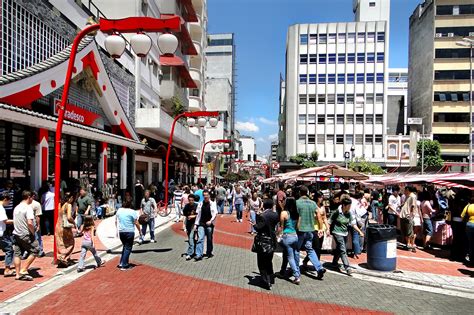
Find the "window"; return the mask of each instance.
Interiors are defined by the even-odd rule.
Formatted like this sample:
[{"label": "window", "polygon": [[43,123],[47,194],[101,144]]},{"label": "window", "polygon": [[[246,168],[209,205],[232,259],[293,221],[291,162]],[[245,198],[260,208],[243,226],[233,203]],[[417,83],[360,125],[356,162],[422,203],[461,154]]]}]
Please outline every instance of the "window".
[{"label": "window", "polygon": [[312,64],[316,64],[317,62],[317,55],[315,54],[310,54],[309,57],[309,63]]},{"label": "window", "polygon": [[377,104],[379,104],[383,103],[383,94],[376,94],[376,96],[375,100]]},{"label": "window", "polygon": [[310,34],[309,37],[309,44],[317,44],[317,34]]},{"label": "window", "polygon": [[327,124],[334,124],[335,122],[335,118],[334,114],[328,114],[326,118]]},{"label": "window", "polygon": [[406,144],[403,144],[403,155],[407,157],[411,156],[410,155],[410,145],[408,143],[404,143]]},{"label": "window", "polygon": [[206,56],[231,56],[232,54],[232,52],[205,52]]},{"label": "window", "polygon": [[376,2],[374,1],[370,1],[369,3],[369,7],[375,7],[376,6]]},{"label": "window", "polygon": [[379,83],[383,83],[384,81],[384,73],[377,73],[376,78],[376,82]]},{"label": "window", "polygon": [[332,33],[328,35],[328,43],[336,43],[336,39],[337,35],[338,34]]},{"label": "window", "polygon": [[355,61],[355,53],[348,53],[347,56],[347,62],[350,63],[354,63]]},{"label": "window", "polygon": [[312,84],[316,84],[316,74],[309,74],[309,83]]},{"label": "window", "polygon": [[361,105],[358,107],[360,107],[365,103],[365,99],[364,94],[358,93],[360,94],[356,94],[356,100],[355,98],[356,104],[357,105]]},{"label": "window", "polygon": [[327,59],[327,55],[325,54],[319,54],[319,64],[326,64]]},{"label": "window", "polygon": [[364,81],[365,77],[363,73],[359,73],[358,75],[357,73],[357,83],[364,83]]},{"label": "window", "polygon": [[344,94],[337,94],[337,104],[344,104],[345,98]]},{"label": "window", "polygon": [[343,53],[341,53],[337,55],[338,57],[338,63],[345,63],[345,54]]},{"label": "window", "polygon": [[345,43],[346,39],[346,34],[344,33],[339,33],[338,36],[338,43]]},{"label": "window", "polygon": [[336,79],[336,74],[328,74],[328,83],[335,83]]},{"label": "window", "polygon": [[363,124],[364,122],[363,120],[364,116],[363,114],[356,114],[356,124]]},{"label": "window", "polygon": [[[231,39],[213,39],[209,41],[209,46],[228,46],[233,45],[233,40]],[[303,35],[300,35],[300,39],[302,37]]]},{"label": "window", "polygon": [[354,83],[355,79],[355,74],[347,74],[347,83]]},{"label": "window", "polygon": [[375,41],[375,33],[373,32],[369,32],[367,35],[367,42],[370,43],[374,43]]},{"label": "window", "polygon": [[308,144],[315,144],[315,136],[314,134],[310,134],[309,136],[308,134]]},{"label": "window", "polygon": [[318,104],[325,104],[326,102],[326,98],[325,94],[318,94]]},{"label": "window", "polygon": [[335,64],[336,62],[336,54],[328,54],[328,63],[331,64]]},{"label": "window", "polygon": [[338,77],[337,82],[339,83],[343,83],[341,84],[345,83],[345,75],[343,72],[342,74],[338,74],[337,77]]},{"label": "window", "polygon": [[348,33],[347,36],[347,43],[355,43],[356,34],[354,33]]},{"label": "window", "polygon": [[456,102],[458,101],[458,94],[456,93],[451,93],[451,101]]},{"label": "window", "polygon": [[308,60],[308,56],[305,54],[300,54],[300,64],[307,64]]},{"label": "window", "polygon": [[344,142],[344,135],[336,135],[336,144],[343,144]]},{"label": "window", "polygon": [[317,43],[322,44],[326,44],[327,42],[327,35],[325,34],[319,34],[319,42]]},{"label": "window", "polygon": [[335,103],[335,95],[333,94],[328,94],[327,97],[327,104],[329,104],[334,105]]},{"label": "window", "polygon": [[384,54],[382,51],[381,53],[377,53],[377,60],[378,64],[380,62],[384,62]]},{"label": "window", "polygon": [[367,53],[367,62],[370,63],[374,63],[375,61],[375,53]]},{"label": "window", "polygon": [[467,113],[435,113],[433,118],[434,122],[469,122],[469,114]]},{"label": "window", "polygon": [[314,125],[316,122],[316,115],[314,114],[308,114],[308,124]]},{"label": "window", "polygon": [[308,99],[308,103],[311,104],[316,104],[316,95],[314,94],[310,94]]},{"label": "window", "polygon": [[326,74],[319,74],[318,77],[318,83],[323,84],[327,83],[326,82]]},{"label": "window", "polygon": [[383,122],[383,115],[381,114],[376,114],[375,117],[375,123],[378,124],[382,124]]},{"label": "window", "polygon": [[304,84],[307,83],[307,75],[305,74],[300,74],[299,78],[299,82],[300,84]]},{"label": "window", "polygon": [[463,101],[468,102],[469,100],[469,92],[461,92],[455,91],[457,92],[435,92],[434,95],[434,101],[442,101],[440,102],[449,101],[453,101],[451,102],[459,101]]},{"label": "window", "polygon": [[366,79],[367,83],[373,83],[374,81],[374,74],[372,73],[367,73]]},{"label": "window", "polygon": [[299,124],[304,124],[305,126],[306,122],[306,115],[304,114],[300,114],[299,117]]},{"label": "window", "polygon": [[304,105],[302,104],[307,104],[307,98],[306,94],[300,94],[299,97],[299,104]]},{"label": "window", "polygon": [[441,34],[442,38],[443,37],[464,36],[462,37],[470,36],[470,33],[474,32],[474,26],[462,26],[458,27],[437,27],[435,31],[436,34]]},{"label": "window", "polygon": [[373,142],[373,135],[365,135],[365,143],[368,144],[372,144]]},{"label": "window", "polygon": [[381,144],[382,142],[383,136],[381,135],[375,135],[375,144]]},{"label": "window", "polygon": [[326,135],[326,143],[330,143],[333,144],[334,142],[334,136],[333,134],[330,134]]},{"label": "window", "polygon": [[474,14],[474,4],[468,4],[466,5],[438,5],[436,8],[436,14],[439,15],[459,15],[470,14]]},{"label": "window", "polygon": [[459,5],[454,5],[453,8],[453,15],[459,15],[460,11],[459,13],[460,10]]},{"label": "window", "polygon": [[397,157],[397,144],[393,143],[389,144],[389,149],[388,156],[391,157]]},{"label": "window", "polygon": [[374,100],[374,94],[372,93],[366,93],[365,99],[365,103],[368,104],[373,104]]},{"label": "window", "polygon": [[351,134],[347,134],[346,137],[346,144],[352,144],[354,139],[353,140],[353,135]]},{"label": "window", "polygon": [[349,124],[353,124],[354,122],[354,115],[352,114],[347,114],[346,117],[346,123]]},{"label": "window", "polygon": [[317,137],[317,143],[320,144],[324,144],[325,140],[325,135],[323,134],[318,134]]},{"label": "window", "polygon": [[384,42],[385,40],[385,33],[383,32],[379,32],[381,33],[377,33],[377,42]]},{"label": "window", "polygon": [[357,53],[357,63],[364,63],[365,61],[365,53]]},{"label": "window", "polygon": [[325,116],[323,115],[318,115],[317,117],[318,121],[317,119],[318,124],[324,124],[325,122]]},{"label": "window", "polygon": [[374,118],[372,114],[367,114],[365,118],[366,118],[366,124],[373,124],[373,120],[374,122],[373,118]]},{"label": "window", "polygon": [[308,35],[306,34],[300,34],[300,44],[307,44],[308,42]]},{"label": "window", "polygon": [[346,99],[346,103],[349,104],[354,104],[354,94],[347,94]]},{"label": "window", "polygon": [[363,144],[363,135],[356,135],[355,138],[355,144]]},{"label": "window", "polygon": [[337,115],[336,116],[336,123],[339,124],[344,124],[344,115],[340,114],[339,114]]},{"label": "window", "polygon": [[360,43],[364,43],[365,41],[365,33],[360,32],[360,33],[357,34],[357,42]]},{"label": "window", "polygon": [[298,143],[301,144],[306,144],[306,135],[304,134],[299,134],[298,137]]},{"label": "window", "polygon": [[468,80],[469,78],[469,70],[436,70],[435,73],[435,80]]},{"label": "window", "polygon": [[470,53],[469,48],[457,48],[455,49],[436,49],[435,52],[435,58],[470,58]]}]

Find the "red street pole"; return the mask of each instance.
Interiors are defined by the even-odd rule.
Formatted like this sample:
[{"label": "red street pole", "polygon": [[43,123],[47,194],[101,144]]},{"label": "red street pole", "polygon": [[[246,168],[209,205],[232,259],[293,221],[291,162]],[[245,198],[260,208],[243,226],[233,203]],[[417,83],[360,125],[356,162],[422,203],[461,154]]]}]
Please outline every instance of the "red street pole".
[{"label": "red street pole", "polygon": [[201,183],[202,173],[202,164],[204,153],[205,148],[207,144],[212,143],[210,144],[223,143],[230,143],[231,141],[227,139],[221,139],[217,140],[211,140],[205,143],[202,149],[201,154],[200,161],[199,176],[198,183]]}]

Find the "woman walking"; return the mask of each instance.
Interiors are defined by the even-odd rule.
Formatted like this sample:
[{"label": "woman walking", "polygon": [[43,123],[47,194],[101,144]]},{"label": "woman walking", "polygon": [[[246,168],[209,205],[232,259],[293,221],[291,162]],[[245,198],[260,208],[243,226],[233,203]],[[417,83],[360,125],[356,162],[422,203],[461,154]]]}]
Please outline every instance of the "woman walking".
[{"label": "woman walking", "polygon": [[72,208],[75,201],[75,196],[69,192],[64,194],[63,203],[59,205],[58,217],[55,231],[56,235],[56,242],[58,251],[60,255],[57,260],[59,268],[64,268],[69,266],[72,262],[71,257],[74,247],[75,243],[74,236],[72,229],[75,228],[77,229],[75,222],[72,216]]},{"label": "woman walking", "polygon": [[242,215],[244,204],[244,194],[241,189],[240,185],[236,185],[234,194],[233,195],[233,200],[232,204],[236,211],[236,214],[237,222],[242,222]]},{"label": "woman walking", "polygon": [[116,226],[118,234],[123,246],[119,265],[117,267],[123,271],[128,270],[132,268],[129,262],[129,257],[131,253],[133,245],[135,233],[135,228],[137,228],[140,234],[140,237],[142,237],[142,233],[138,221],[138,212],[132,209],[131,210],[132,204],[130,200],[125,200],[123,203],[122,208],[119,208],[116,214]]},{"label": "woman walking", "polygon": [[[319,260],[321,255],[321,250],[324,239],[324,234],[330,235],[329,230],[329,226],[325,206],[323,205],[324,195],[320,192],[316,192],[314,198],[316,202],[317,206],[316,213],[317,217],[316,218],[314,228],[315,226],[315,230],[313,233],[313,239],[312,244],[318,258]],[[303,266],[307,269],[307,264],[310,260],[308,256],[306,256],[303,261]]]},{"label": "woman walking", "polygon": [[251,229],[250,231],[251,235],[254,235],[256,231],[255,230],[254,226],[256,218],[256,213],[261,210],[263,209],[263,203],[261,199],[258,196],[257,192],[254,192],[248,202],[248,206],[250,217],[250,225]]},{"label": "woman walking", "polygon": [[466,222],[467,220],[466,229],[466,233],[468,241],[469,266],[474,266],[474,198],[471,198],[471,203],[466,206],[463,211],[461,215],[461,218]]}]

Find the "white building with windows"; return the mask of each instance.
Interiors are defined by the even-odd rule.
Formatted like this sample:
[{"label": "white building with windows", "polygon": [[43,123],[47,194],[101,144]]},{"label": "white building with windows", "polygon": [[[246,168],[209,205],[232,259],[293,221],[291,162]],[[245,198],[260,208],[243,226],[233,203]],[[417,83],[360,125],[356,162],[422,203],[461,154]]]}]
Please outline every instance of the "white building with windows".
[{"label": "white building with windows", "polygon": [[315,150],[319,152],[319,160],[329,162],[344,162],[344,153],[349,151],[354,145],[356,157],[362,157],[373,162],[383,163],[386,157],[385,148],[387,129],[387,102],[389,23],[390,4],[388,0],[355,0],[354,4],[355,22],[308,24],[297,24],[290,27],[287,36],[287,48],[285,98],[284,139],[280,139],[280,143],[284,142],[286,158],[301,153],[310,153]]},{"label": "white building with windows", "polygon": [[251,162],[250,161],[254,162],[257,158],[256,151],[256,143],[254,138],[250,136],[246,136],[242,135],[240,139],[242,146],[242,160]]}]

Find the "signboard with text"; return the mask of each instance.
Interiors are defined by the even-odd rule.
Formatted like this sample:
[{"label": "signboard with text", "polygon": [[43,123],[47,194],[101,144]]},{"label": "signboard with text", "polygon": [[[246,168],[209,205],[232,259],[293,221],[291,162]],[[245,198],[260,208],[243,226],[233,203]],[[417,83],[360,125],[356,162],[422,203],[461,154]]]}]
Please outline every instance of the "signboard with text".
[{"label": "signboard with text", "polygon": [[[64,119],[84,125],[98,127],[103,127],[103,123],[97,121],[102,117],[96,113],[91,112],[82,108],[71,104],[66,104],[66,110],[64,115]],[[54,99],[54,115],[58,115],[58,109],[61,102],[59,99]]]},{"label": "signboard with text", "polygon": [[409,117],[407,123],[408,121],[408,125],[422,125],[422,118],[414,117]]}]

